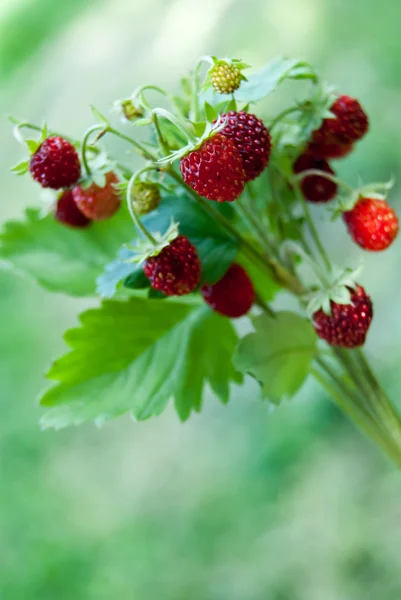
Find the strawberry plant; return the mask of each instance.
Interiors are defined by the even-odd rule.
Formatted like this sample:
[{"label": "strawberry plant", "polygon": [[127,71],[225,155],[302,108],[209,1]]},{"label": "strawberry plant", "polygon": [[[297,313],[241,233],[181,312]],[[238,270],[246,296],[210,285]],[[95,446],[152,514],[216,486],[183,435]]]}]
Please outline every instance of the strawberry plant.
[{"label": "strawberry plant", "polygon": [[[334,219],[341,216],[353,239],[363,250],[383,251],[392,244],[398,233],[398,218],[386,199],[391,183],[364,184],[355,189],[337,177],[332,163],[357,150],[369,127],[368,117],[358,100],[339,94],[325,84],[307,62],[277,58],[259,71],[245,77],[248,66],[240,60],[203,57],[181,84],[181,94],[174,96],[155,86],[143,85],[127,98],[116,102],[125,130],[94,108],[95,122],[78,141],[38,125],[13,119],[17,139],[27,147],[29,157],[13,169],[18,175],[29,172],[38,185],[54,190],[53,205],[27,209],[24,220],[6,223],[0,236],[0,256],[48,289],[76,296],[99,296],[99,306],[80,315],[80,326],[64,334],[70,350],[53,364],[46,377],[52,382],[42,395],[42,426],[58,428],[93,420],[99,423],[128,412],[138,421],[161,413],[172,400],[182,421],[201,408],[206,384],[223,403],[228,403],[232,386],[251,376],[259,382],[262,400],[277,405],[293,397],[310,374],[321,384],[344,413],[401,467],[401,418],[374,375],[362,349],[372,321],[374,300],[360,284],[361,268],[335,265],[327,254],[308,204],[319,203],[317,209]],[[259,115],[258,103],[271,95],[284,82],[308,81],[304,97],[275,114]],[[139,170],[111,159],[104,146],[111,135],[128,145],[144,160]],[[297,311],[279,309],[282,292],[296,297]],[[163,108],[149,104],[148,91],[161,95]],[[248,323],[248,334],[237,323],[240,316]],[[34,132],[34,139],[26,139],[26,131]]]}]

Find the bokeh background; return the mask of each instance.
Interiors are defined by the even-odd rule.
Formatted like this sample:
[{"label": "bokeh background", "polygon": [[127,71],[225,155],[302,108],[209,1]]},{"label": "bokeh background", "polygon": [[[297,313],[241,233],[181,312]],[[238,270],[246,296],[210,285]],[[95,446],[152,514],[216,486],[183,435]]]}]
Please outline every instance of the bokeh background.
[{"label": "bokeh background", "polygon": [[[0,270],[0,374],[0,598],[6,600],[246,600],[395,600],[401,597],[401,477],[394,467],[342,417],[316,385],[310,382],[298,397],[273,414],[258,401],[255,388],[237,394],[227,408],[208,397],[203,413],[182,426],[171,409],[158,419],[135,425],[126,417],[98,429],[90,425],[57,433],[40,431],[35,400],[51,357],[63,351],[62,332],[89,303],[46,292],[30,281],[19,277],[2,266]],[[339,173],[353,183],[359,175],[367,181],[401,175],[401,39],[399,34],[401,3],[389,0],[68,0],[0,0],[0,114],[1,220],[19,217],[25,206],[38,204],[39,190],[28,178],[14,178],[7,169],[22,157],[5,116],[9,114],[39,122],[45,117],[52,127],[78,137],[91,122],[90,102],[106,111],[114,99],[128,95],[139,83],[156,83],[174,90],[179,77],[203,54],[235,56],[259,67],[277,54],[304,57],[341,90],[361,99],[373,122],[369,136],[339,168]],[[401,393],[399,369],[401,322],[399,315],[401,240],[383,256],[367,256],[363,281],[374,298],[376,314],[367,351],[396,402]],[[340,226],[321,223],[331,252],[340,260],[357,261],[359,256]],[[391,200],[400,207],[400,188],[396,187]]]}]

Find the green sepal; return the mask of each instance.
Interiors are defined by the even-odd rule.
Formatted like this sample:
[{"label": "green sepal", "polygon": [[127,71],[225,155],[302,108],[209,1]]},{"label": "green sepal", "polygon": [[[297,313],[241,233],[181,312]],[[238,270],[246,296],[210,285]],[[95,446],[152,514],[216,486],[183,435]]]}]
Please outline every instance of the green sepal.
[{"label": "green sepal", "polygon": [[312,318],[314,313],[321,310],[330,316],[332,312],[331,309],[331,302],[346,305],[351,303],[351,290],[355,289],[359,278],[363,270],[362,264],[355,269],[346,268],[346,270],[333,266],[330,274],[330,278],[327,285],[315,290],[305,298],[308,302],[306,310],[309,317]]},{"label": "green sepal", "polygon": [[152,236],[156,242],[154,245],[150,240],[146,239],[139,241],[134,245],[126,245],[125,247],[133,253],[132,257],[128,259],[124,262],[141,264],[149,258],[159,255],[165,247],[169,246],[173,240],[179,236],[178,224],[171,220],[170,226],[163,235],[159,232],[153,233],[152,231]]},{"label": "green sepal", "polygon": [[16,165],[9,170],[19,176],[23,175],[27,173],[29,169],[29,162],[27,161],[22,161]]}]

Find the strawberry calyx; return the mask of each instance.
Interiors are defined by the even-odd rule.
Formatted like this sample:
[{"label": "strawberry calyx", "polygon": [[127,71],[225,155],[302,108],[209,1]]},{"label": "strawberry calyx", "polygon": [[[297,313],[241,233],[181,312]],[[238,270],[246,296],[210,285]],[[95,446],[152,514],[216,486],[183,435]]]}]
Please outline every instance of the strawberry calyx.
[{"label": "strawberry calyx", "polygon": [[159,232],[152,232],[151,236],[152,240],[147,238],[139,241],[135,245],[128,244],[124,246],[133,253],[133,256],[123,262],[140,264],[146,261],[148,258],[157,256],[161,253],[163,249],[170,245],[172,241],[179,236],[179,224],[172,219],[169,227],[165,233],[163,234]]},{"label": "strawberry calyx", "polygon": [[362,263],[356,269],[333,267],[325,283],[321,282],[319,286],[314,287],[313,291],[304,298],[307,303],[306,311],[310,319],[317,311],[321,310],[326,314],[330,316],[332,313],[331,303],[346,305],[351,304],[351,292],[357,288],[357,281],[363,269]]},{"label": "strawberry calyx", "polygon": [[343,189],[351,190],[351,193],[340,195],[331,210],[332,214],[332,220],[334,220],[341,216],[345,212],[351,211],[362,198],[368,197],[372,199],[383,200],[387,200],[389,191],[393,188],[395,181],[393,177],[386,182],[374,182],[365,185],[361,184],[354,190],[342,182],[340,182]]}]

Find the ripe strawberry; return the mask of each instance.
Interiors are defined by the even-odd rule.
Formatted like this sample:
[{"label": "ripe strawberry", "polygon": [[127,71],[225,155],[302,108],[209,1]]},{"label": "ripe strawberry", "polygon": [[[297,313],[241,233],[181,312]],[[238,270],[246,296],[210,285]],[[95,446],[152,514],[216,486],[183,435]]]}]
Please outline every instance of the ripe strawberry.
[{"label": "ripe strawberry", "polygon": [[234,262],[229,268],[223,277],[215,284],[202,286],[201,293],[207,304],[214,310],[226,316],[233,318],[240,317],[248,313],[254,301],[255,295],[253,284],[245,270],[239,265]]},{"label": "ripe strawberry", "polygon": [[399,228],[399,222],[396,214],[384,199],[362,197],[356,204],[352,210],[343,213],[343,218],[347,226],[349,232],[354,241],[360,246],[366,250],[375,251],[382,251],[389,247],[397,236]]},{"label": "ripe strawberry", "polygon": [[180,168],[184,181],[200,195],[219,202],[232,201],[239,197],[245,186],[245,172],[240,154],[233,141],[219,133],[204,141],[199,148],[191,151],[180,160]]},{"label": "ripe strawberry", "polygon": [[118,182],[117,176],[113,172],[109,172],[106,175],[105,187],[100,187],[94,183],[85,189],[80,186],[73,188],[72,192],[74,201],[81,212],[88,218],[95,221],[105,220],[114,215],[119,208],[121,201],[119,191],[114,187]]},{"label": "ripe strawberry", "polygon": [[[313,138],[315,140],[308,145],[307,152],[311,154],[316,158],[323,159],[339,159],[344,157],[348,155],[352,152],[354,148],[354,144],[351,142],[346,144],[344,143],[332,143],[324,141],[323,136],[319,135],[314,135]],[[319,132],[313,132],[316,134]]]},{"label": "ripe strawberry", "polygon": [[221,94],[231,94],[239,88],[243,78],[240,70],[235,66],[224,61],[219,61],[210,69],[210,80],[212,85],[217,92]]},{"label": "ripe strawberry", "polygon": [[346,144],[360,140],[367,132],[369,127],[368,118],[361,105],[356,99],[344,95],[341,96],[331,105],[330,110],[335,116],[334,118],[328,118],[324,120],[320,128],[312,136],[312,141],[319,143],[319,138],[324,140],[327,143],[339,143]]},{"label": "ripe strawberry", "polygon": [[224,136],[233,140],[241,156],[246,176],[246,181],[251,181],[261,174],[267,165],[269,160],[271,149],[271,137],[263,122],[254,115],[243,111],[239,112],[231,111],[227,114],[223,114],[222,117],[227,119],[227,123],[221,132]]},{"label": "ripe strawberry", "polygon": [[159,189],[155,183],[149,182],[139,182],[134,185],[132,194],[133,204],[138,215],[145,215],[154,210],[158,207],[161,201],[161,197]]},{"label": "ripe strawberry", "polygon": [[[303,178],[300,184],[303,195],[308,201],[317,203],[322,202],[327,202],[336,197],[338,184],[323,176],[315,175],[308,175]],[[334,172],[326,160],[316,158],[311,154],[307,152],[299,156],[293,166],[293,171],[297,174],[312,169],[318,170],[330,174],[334,175]]]},{"label": "ripe strawberry", "polygon": [[201,264],[196,249],[185,236],[180,235],[176,238],[157,255],[149,258],[145,261],[144,272],[150,281],[152,287],[162,292],[167,295],[181,295],[191,293],[197,286],[200,280],[201,272]]},{"label": "ripe strawberry", "polygon": [[32,156],[29,165],[29,170],[34,180],[38,182],[42,187],[55,189],[66,188],[75,184],[79,179],[81,172],[79,157],[74,147],[71,143],[59,136],[46,138],[43,142]]},{"label": "ripe strawberry", "polygon": [[55,219],[64,224],[77,228],[86,228],[91,222],[78,208],[73,199],[72,191],[68,190],[61,194],[57,202],[55,214]]},{"label": "ripe strawberry", "polygon": [[329,345],[353,348],[363,345],[373,316],[373,312],[372,303],[370,298],[362,287],[357,285],[356,289],[347,288],[351,291],[351,305],[339,304],[331,301],[331,315],[326,314],[323,310],[316,311],[313,316],[313,324],[318,336],[326,341]]}]

